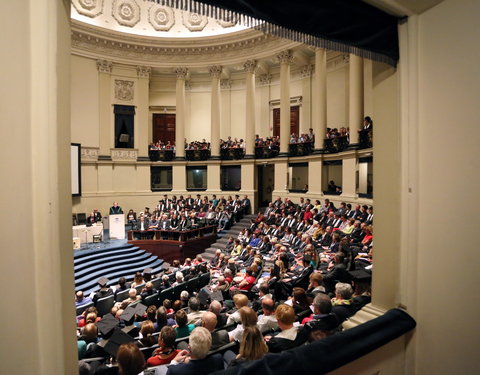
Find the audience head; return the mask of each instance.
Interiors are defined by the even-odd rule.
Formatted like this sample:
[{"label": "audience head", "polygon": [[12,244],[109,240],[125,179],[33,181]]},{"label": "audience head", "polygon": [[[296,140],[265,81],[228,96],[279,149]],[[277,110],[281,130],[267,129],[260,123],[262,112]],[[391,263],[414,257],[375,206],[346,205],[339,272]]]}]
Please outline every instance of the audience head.
[{"label": "audience head", "polygon": [[196,312],[200,310],[200,300],[196,297],[192,297],[189,299],[188,306],[191,312]]},{"label": "audience head", "polygon": [[233,295],[233,300],[236,308],[239,309],[245,306],[247,306],[248,302],[248,300],[247,296],[241,293],[240,293]]},{"label": "audience head", "polygon": [[134,278],[134,283],[137,285],[143,284],[144,280],[141,272],[136,272]]},{"label": "audience head", "polygon": [[136,375],[143,371],[145,367],[145,360],[144,356],[139,349],[134,343],[128,343],[120,346],[117,353],[116,358],[119,368],[119,375]]},{"label": "audience head", "polygon": [[212,343],[212,338],[210,333],[207,328],[201,327],[196,327],[191,333],[189,337],[189,346],[192,359],[201,359],[205,358],[209,351]]},{"label": "audience head", "polygon": [[293,301],[298,304],[303,306],[307,306],[309,305],[306,294],[304,289],[299,287],[294,287],[293,290]]},{"label": "audience head", "polygon": [[244,328],[245,327],[254,326],[256,325],[258,320],[257,315],[253,309],[247,306],[245,306],[240,309],[239,310],[241,322]]},{"label": "audience head", "polygon": [[314,313],[318,315],[319,314],[327,314],[331,313],[332,309],[332,305],[331,300],[327,295],[322,293],[318,293],[315,297],[313,301]]},{"label": "audience head", "polygon": [[248,326],[250,327],[245,327],[240,345],[239,352],[239,357],[249,360],[256,360],[261,358],[268,352],[268,348],[259,329],[255,326]]},{"label": "audience head", "polygon": [[209,330],[211,332],[213,332],[213,329],[214,331],[218,321],[217,318],[217,317],[213,312],[209,311],[206,312],[202,314],[202,326]]},{"label": "audience head", "polygon": [[344,283],[337,283],[335,286],[335,291],[336,297],[337,299],[348,300],[352,298],[353,292],[352,286],[350,284]]},{"label": "audience head", "polygon": [[173,327],[168,326],[164,326],[161,330],[159,336],[158,342],[159,346],[165,349],[166,348],[174,348],[175,344],[175,341],[177,336],[176,331]]},{"label": "audience head", "polygon": [[292,327],[296,317],[295,314],[293,307],[290,306],[285,304],[282,304],[277,307],[275,314],[280,329],[283,330],[288,329]]},{"label": "audience head", "polygon": [[209,310],[217,316],[221,313],[222,308],[223,308],[221,303],[219,301],[215,300],[213,300],[210,304]]},{"label": "audience head", "polygon": [[272,298],[267,298],[269,297],[262,299],[262,308],[264,315],[268,315],[266,316],[273,315],[275,312],[275,304]]},{"label": "audience head", "polygon": [[137,294],[137,290],[135,288],[131,288],[129,291],[129,298],[132,299],[136,299]]},{"label": "audience head", "polygon": [[160,328],[166,326],[168,321],[166,311],[164,307],[162,306],[158,308],[156,312],[156,317],[157,327]]},{"label": "audience head", "polygon": [[156,315],[157,309],[155,305],[150,305],[152,306],[148,306],[146,311],[147,317],[148,320],[154,321],[156,319]]},{"label": "audience head", "polygon": [[310,278],[310,283],[309,287],[311,288],[315,288],[322,285],[323,281],[323,277],[321,273],[319,272],[314,272],[310,275],[309,280]]},{"label": "audience head", "polygon": [[188,291],[184,290],[180,293],[180,299],[183,301],[185,301],[189,300],[189,295]]},{"label": "audience head", "polygon": [[183,327],[187,325],[188,321],[187,313],[183,310],[178,310],[175,314],[175,320],[177,324],[179,327]]},{"label": "audience head", "polygon": [[87,323],[83,328],[83,332],[82,330],[84,340],[88,343],[92,342],[96,342],[97,338],[98,332],[96,325],[93,323]]}]

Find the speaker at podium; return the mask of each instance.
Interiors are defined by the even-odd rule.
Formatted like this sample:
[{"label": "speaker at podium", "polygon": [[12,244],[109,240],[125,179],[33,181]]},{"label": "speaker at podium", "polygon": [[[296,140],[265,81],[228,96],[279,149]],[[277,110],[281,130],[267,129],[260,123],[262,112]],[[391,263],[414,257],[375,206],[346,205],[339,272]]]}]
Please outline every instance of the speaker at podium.
[{"label": "speaker at podium", "polygon": [[114,215],[109,215],[109,235],[110,239],[125,239],[125,218],[124,214],[112,214]]}]

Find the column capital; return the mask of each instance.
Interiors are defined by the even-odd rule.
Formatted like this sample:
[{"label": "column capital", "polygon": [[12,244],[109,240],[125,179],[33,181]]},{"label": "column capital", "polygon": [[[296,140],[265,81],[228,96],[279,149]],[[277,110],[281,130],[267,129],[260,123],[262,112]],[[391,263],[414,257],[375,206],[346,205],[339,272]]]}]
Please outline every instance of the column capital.
[{"label": "column capital", "polygon": [[259,81],[261,85],[269,85],[271,84],[272,76],[271,74],[263,74],[259,76]]},{"label": "column capital", "polygon": [[137,75],[138,77],[143,78],[150,78],[151,70],[151,68],[147,66],[138,66],[136,67]]},{"label": "column capital", "polygon": [[276,57],[279,63],[282,64],[291,64],[293,61],[293,55],[291,51],[292,50],[283,50],[285,51],[281,51]]},{"label": "column capital", "polygon": [[304,65],[301,70],[301,75],[303,78],[310,77],[311,77],[312,74],[314,70],[314,66],[311,64],[306,64],[308,65]]},{"label": "column capital", "polygon": [[221,89],[228,90],[226,89],[231,89],[231,85],[232,81],[229,79],[224,79],[220,80],[220,85]]},{"label": "column capital", "polygon": [[219,78],[223,70],[223,67],[219,65],[212,65],[214,66],[210,66],[208,69],[211,76],[211,77],[215,78]]},{"label": "column capital", "polygon": [[258,65],[257,62],[257,60],[252,59],[248,60],[243,64],[244,70],[250,73],[255,73],[255,71]]},{"label": "column capital", "polygon": [[112,71],[112,67],[113,65],[111,61],[105,60],[97,60],[96,62],[97,70],[102,73],[111,73]]},{"label": "column capital", "polygon": [[188,73],[188,68],[184,67],[175,67],[173,70],[177,77],[177,79],[185,79]]}]

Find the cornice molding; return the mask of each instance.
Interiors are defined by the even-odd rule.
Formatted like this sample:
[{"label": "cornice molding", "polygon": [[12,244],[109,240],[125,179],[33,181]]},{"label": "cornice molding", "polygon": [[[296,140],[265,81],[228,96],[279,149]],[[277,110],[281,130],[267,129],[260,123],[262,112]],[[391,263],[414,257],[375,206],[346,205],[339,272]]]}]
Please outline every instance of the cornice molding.
[{"label": "cornice molding", "polygon": [[73,54],[81,56],[103,60],[109,60],[119,63],[142,65],[161,68],[182,65],[189,67],[206,67],[212,65],[242,65],[246,60],[268,58],[276,55],[282,52],[302,45],[299,43],[264,34],[255,30],[246,30],[213,37],[183,38],[160,38],[146,37],[104,29],[72,20],[72,26],[71,37]]}]

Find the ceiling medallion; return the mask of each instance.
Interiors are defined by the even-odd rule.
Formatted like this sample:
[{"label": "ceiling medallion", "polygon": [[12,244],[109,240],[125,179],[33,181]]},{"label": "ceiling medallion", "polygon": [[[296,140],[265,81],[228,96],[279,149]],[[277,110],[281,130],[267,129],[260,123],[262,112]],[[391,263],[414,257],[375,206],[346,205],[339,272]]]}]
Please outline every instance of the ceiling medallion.
[{"label": "ceiling medallion", "polygon": [[73,5],[79,14],[93,18],[97,17],[98,15],[102,14],[103,10],[103,0],[72,0]]},{"label": "ceiling medallion", "polygon": [[175,17],[173,9],[165,6],[162,6],[158,4],[154,4],[149,8],[148,17],[149,22],[156,31],[168,31],[172,28],[175,23]]},{"label": "ceiling medallion", "polygon": [[189,12],[182,12],[184,26],[188,28],[188,30],[193,31],[202,31],[205,27],[208,21],[207,17],[204,16],[197,13]]},{"label": "ceiling medallion", "polygon": [[133,0],[114,0],[112,7],[112,15],[120,25],[131,27],[135,26],[140,20],[140,8],[138,4]]}]

